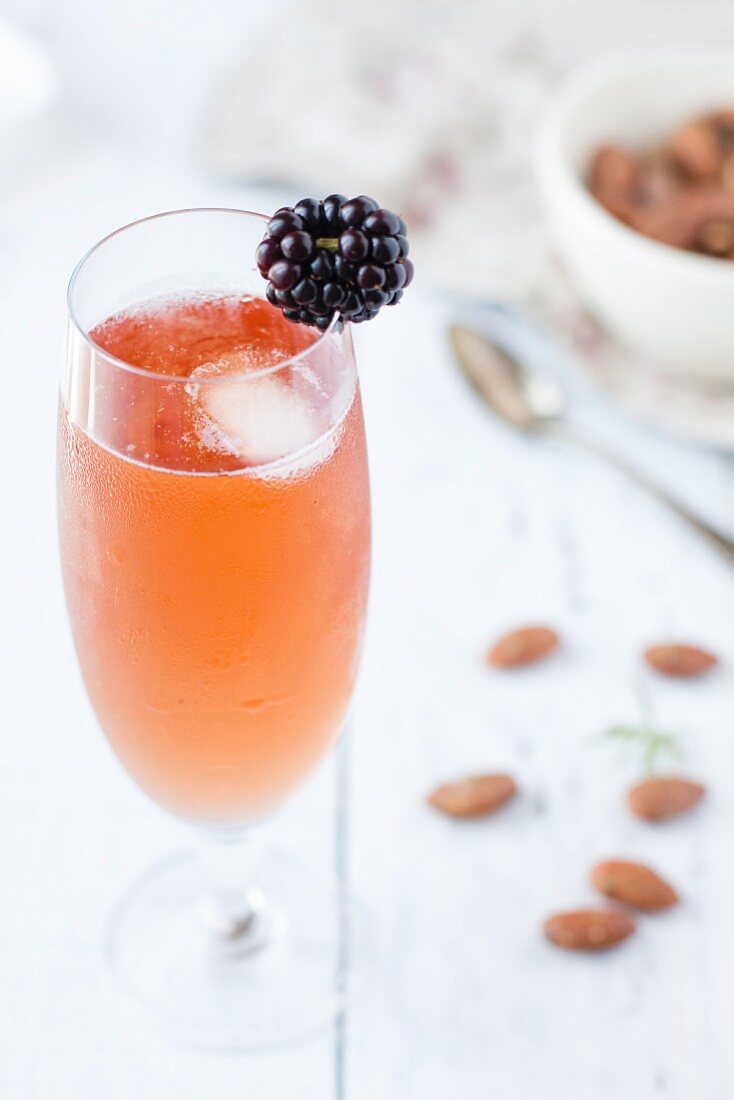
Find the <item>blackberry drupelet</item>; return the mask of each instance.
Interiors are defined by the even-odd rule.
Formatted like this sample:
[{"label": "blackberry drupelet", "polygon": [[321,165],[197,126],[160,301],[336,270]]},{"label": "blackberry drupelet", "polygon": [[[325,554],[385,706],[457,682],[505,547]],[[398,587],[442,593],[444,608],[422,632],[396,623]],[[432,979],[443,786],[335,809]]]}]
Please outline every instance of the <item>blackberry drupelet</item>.
[{"label": "blackberry drupelet", "polygon": [[321,201],[311,198],[301,199],[293,208],[281,207],[271,218],[256,254],[257,268],[268,281],[265,294],[268,301],[281,310],[288,320],[318,327],[322,331],[329,327],[335,314],[355,323],[372,319],[383,305],[396,305],[414,274],[403,218],[378,206],[376,201],[363,195],[348,200],[344,195],[333,194]]}]

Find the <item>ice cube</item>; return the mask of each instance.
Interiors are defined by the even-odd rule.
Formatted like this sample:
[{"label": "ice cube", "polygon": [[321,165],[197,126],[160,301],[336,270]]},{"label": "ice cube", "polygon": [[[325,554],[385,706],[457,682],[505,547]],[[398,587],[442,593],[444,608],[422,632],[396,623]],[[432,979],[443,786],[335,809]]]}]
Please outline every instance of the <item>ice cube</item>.
[{"label": "ice cube", "polygon": [[249,345],[231,350],[213,359],[200,364],[191,373],[191,377],[197,379],[241,375],[269,368],[288,357],[287,351],[282,353],[277,346],[261,348],[255,345]]},{"label": "ice cube", "polygon": [[195,385],[195,397],[220,445],[252,465],[263,465],[294,454],[316,441],[324,429],[322,418],[293,387],[280,379],[267,375],[259,378],[235,377],[222,377]]}]

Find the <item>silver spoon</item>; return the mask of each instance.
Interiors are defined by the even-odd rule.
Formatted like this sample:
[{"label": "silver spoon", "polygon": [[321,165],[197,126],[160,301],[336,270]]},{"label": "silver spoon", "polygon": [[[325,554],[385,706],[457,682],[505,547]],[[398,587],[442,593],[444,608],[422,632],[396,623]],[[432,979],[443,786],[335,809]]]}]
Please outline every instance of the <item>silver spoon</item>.
[{"label": "silver spoon", "polygon": [[671,496],[660,486],[617,454],[596,441],[566,418],[567,400],[562,387],[551,377],[521,363],[479,331],[458,324],[450,326],[449,334],[455,357],[470,382],[494,412],[513,427],[526,433],[553,437],[603,459],[673,512],[728,558],[730,562],[734,562],[734,541],[713,527]]}]

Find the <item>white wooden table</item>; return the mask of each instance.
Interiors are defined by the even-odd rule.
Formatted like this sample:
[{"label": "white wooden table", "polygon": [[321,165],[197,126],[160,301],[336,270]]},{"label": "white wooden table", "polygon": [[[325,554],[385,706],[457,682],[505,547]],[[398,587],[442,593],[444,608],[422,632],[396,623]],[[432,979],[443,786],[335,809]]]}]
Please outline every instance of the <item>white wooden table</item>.
[{"label": "white wooden table", "polygon": [[[232,1060],[176,1047],[115,999],[100,961],[99,945],[107,910],[136,873],[183,841],[181,829],[145,800],[122,773],[97,729],[77,673],[60,592],[54,524],[53,474],[56,373],[62,363],[65,277],[84,248],[111,227],[158,208],[217,202],[265,207],[273,196],[213,185],[156,144],[155,133],[107,132],[68,108],[40,141],[34,160],[0,212],[2,316],[2,522],[0,526],[0,765],[0,1100],[271,1100],[517,1100],[716,1098],[729,1094],[734,1066],[731,1050],[734,893],[731,881],[734,649],[734,575],[708,549],[614,474],[562,451],[520,441],[496,425],[463,384],[444,345],[445,308],[424,289],[357,334],[368,421],[375,516],[375,560],[368,636],[348,759],[347,857],[350,881],[373,911],[374,955],[364,996],[342,1027],[298,1047]],[[637,717],[638,654],[645,642],[673,634],[699,639],[724,656],[723,669],[701,684],[649,683],[656,717],[686,734],[687,767],[712,786],[707,806],[688,820],[653,830],[629,817],[620,800],[634,763],[594,740],[605,726]],[[666,872],[685,898],[678,911],[641,921],[638,937],[605,958],[572,957],[545,946],[538,929],[548,911],[594,900],[585,880],[591,862],[608,854],[644,858]],[[658,440],[587,398],[583,410],[599,431],[721,523],[734,527],[734,460]],[[516,803],[487,823],[456,825],[425,807],[424,795],[436,781],[484,767],[510,769],[522,788]],[[336,840],[336,762],[330,760],[273,825],[282,842],[332,867]],[[543,667],[510,677],[488,671],[481,659],[492,636],[527,619],[555,623],[565,638],[563,653]]]}]

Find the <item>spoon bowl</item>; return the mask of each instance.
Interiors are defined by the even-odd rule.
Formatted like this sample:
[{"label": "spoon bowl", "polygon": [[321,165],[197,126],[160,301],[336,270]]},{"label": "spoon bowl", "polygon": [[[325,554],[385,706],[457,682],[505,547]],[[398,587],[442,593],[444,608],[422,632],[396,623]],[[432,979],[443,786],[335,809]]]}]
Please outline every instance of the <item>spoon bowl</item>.
[{"label": "spoon bowl", "polygon": [[455,323],[449,327],[449,337],[456,359],[468,380],[497,415],[516,429],[526,432],[539,432],[562,418],[567,410],[567,400],[563,388],[553,378],[524,364],[478,331]]}]

